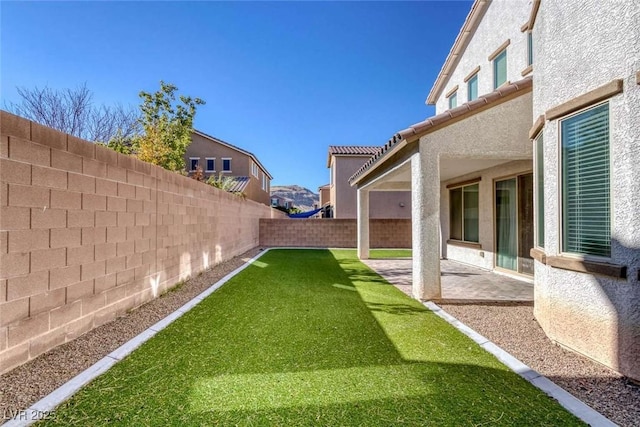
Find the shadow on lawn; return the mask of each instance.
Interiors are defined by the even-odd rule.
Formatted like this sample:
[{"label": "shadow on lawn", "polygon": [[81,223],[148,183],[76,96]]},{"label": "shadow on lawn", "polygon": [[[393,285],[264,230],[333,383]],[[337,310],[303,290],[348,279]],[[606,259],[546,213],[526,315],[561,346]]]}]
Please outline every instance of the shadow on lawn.
[{"label": "shadow on lawn", "polygon": [[262,268],[250,267],[93,383],[56,412],[55,421],[65,425],[73,421],[80,425],[323,425],[469,425],[489,422],[504,425],[569,425],[577,421],[519,378],[415,301],[409,299],[346,252],[284,250],[267,252],[262,260],[269,266]]}]

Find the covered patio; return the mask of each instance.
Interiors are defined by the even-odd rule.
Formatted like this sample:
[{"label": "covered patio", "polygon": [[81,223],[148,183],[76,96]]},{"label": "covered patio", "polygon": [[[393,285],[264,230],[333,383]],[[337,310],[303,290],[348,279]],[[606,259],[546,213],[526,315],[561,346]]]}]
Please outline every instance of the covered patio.
[{"label": "covered patio", "polygon": [[[533,291],[534,285],[529,281],[522,280],[450,260],[441,260],[441,287],[442,297],[436,302],[449,303],[463,302],[467,303],[476,302],[533,302],[534,295]],[[361,261],[393,285],[409,296],[412,296],[412,260],[408,258],[395,258],[391,259],[369,259]]]},{"label": "covered patio", "polygon": [[[357,186],[358,255],[361,260],[369,259],[369,198],[371,192],[405,190],[412,191],[412,229],[411,296],[421,300],[441,300],[448,297],[444,287],[450,277],[467,274],[465,264],[485,270],[505,271],[532,280],[533,272],[529,251],[532,246],[533,214],[532,185],[532,149],[528,134],[532,115],[532,78],[527,78],[514,83],[508,83],[493,92],[416,124],[398,133],[350,179],[351,186]],[[460,216],[451,215],[454,189],[460,189],[461,196],[474,200],[474,206],[462,204]],[[442,258],[464,263],[441,263]],[[471,286],[482,289],[477,279]],[[461,229],[460,235],[455,232],[456,225]],[[473,274],[486,279],[486,274]]]}]

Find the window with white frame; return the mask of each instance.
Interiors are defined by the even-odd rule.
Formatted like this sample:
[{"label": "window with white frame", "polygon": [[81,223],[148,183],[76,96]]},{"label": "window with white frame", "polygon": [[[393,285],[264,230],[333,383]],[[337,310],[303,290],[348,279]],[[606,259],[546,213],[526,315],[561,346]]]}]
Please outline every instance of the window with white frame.
[{"label": "window with white frame", "polygon": [[507,81],[507,50],[505,49],[493,59],[494,85],[494,89],[498,88]]},{"label": "window with white frame", "polygon": [[534,141],[535,153],[534,159],[535,177],[535,201],[536,235],[536,247],[544,248],[545,241],[544,238],[544,166],[543,143],[543,135],[541,131],[540,133]]},{"label": "window with white frame", "polygon": [[222,171],[225,172],[231,172],[231,158],[222,158]]},{"label": "window with white frame", "polygon": [[470,101],[474,100],[478,98],[478,75],[477,73],[467,81],[467,91],[468,101]]},{"label": "window with white frame", "polygon": [[189,167],[190,167],[189,171],[192,172],[196,171],[197,167],[198,169],[200,158],[198,157],[191,157],[189,158],[190,162]]},{"label": "window with white frame", "polygon": [[457,91],[453,93],[448,97],[448,101],[449,109],[456,108],[457,106]]},{"label": "window with white frame", "polygon": [[267,191],[268,187],[268,180],[266,174],[263,174],[262,177],[262,190]]},{"label": "window with white frame", "polygon": [[562,189],[562,252],[605,257],[611,257],[610,171],[609,130],[609,103],[604,103],[564,119],[560,122]]},{"label": "window with white frame", "polygon": [[479,183],[449,189],[450,201],[450,238],[454,240],[479,243]]},{"label": "window with white frame", "polygon": [[215,172],[215,158],[209,157],[207,157],[206,160],[206,172]]},{"label": "window with white frame", "polygon": [[258,165],[254,162],[252,162],[251,167],[252,175],[256,177],[257,178],[259,174],[258,169]]}]

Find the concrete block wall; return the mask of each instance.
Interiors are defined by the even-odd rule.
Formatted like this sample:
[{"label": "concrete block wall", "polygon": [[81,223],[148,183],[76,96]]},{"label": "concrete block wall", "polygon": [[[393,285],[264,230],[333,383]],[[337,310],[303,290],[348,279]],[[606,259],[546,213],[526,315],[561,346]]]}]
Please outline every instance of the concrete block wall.
[{"label": "concrete block wall", "polygon": [[166,170],[4,112],[0,112],[0,374],[121,315],[151,299],[191,275],[254,247],[259,243],[259,218],[282,217],[282,213],[262,204],[246,200]]},{"label": "concrete block wall", "polygon": [[[355,248],[357,244],[357,228],[356,219],[260,219],[260,245],[275,247],[336,247]],[[370,248],[411,248],[412,239],[410,219],[370,219]]]}]

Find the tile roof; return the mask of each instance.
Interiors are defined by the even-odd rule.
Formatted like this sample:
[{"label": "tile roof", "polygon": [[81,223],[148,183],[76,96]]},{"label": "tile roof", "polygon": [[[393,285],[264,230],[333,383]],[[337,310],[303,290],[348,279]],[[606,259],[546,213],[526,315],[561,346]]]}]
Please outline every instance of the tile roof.
[{"label": "tile roof", "polygon": [[377,146],[329,146],[329,155],[374,155],[379,151],[381,147]]},{"label": "tile roof", "polygon": [[349,178],[351,185],[368,170],[373,168],[373,166],[381,162],[386,156],[397,144],[410,138],[415,140],[431,131],[450,124],[448,122],[462,116],[475,114],[481,111],[486,107],[499,103],[509,96],[520,92],[525,93],[530,91],[533,84],[533,79],[532,75],[513,83],[506,84],[494,91],[471,101],[415,124],[406,129],[400,131],[391,137],[386,144]]},{"label": "tile roof", "polygon": [[230,185],[230,186],[226,191],[233,193],[242,192],[245,190],[249,182],[250,178],[251,177],[245,176],[236,176],[234,177],[228,177],[229,179],[233,181],[233,185]]}]

